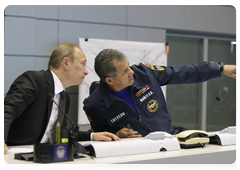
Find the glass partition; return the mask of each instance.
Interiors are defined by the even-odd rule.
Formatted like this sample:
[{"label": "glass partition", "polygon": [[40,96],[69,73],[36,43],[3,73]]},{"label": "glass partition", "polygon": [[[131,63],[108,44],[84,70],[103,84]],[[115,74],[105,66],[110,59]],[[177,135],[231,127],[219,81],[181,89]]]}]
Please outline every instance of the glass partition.
[{"label": "glass partition", "polygon": [[[222,102],[217,101],[215,98],[216,96],[220,97],[227,102],[235,106],[236,106],[236,80],[232,78],[226,76],[222,74],[221,78],[213,79],[209,81],[207,85],[207,131],[218,131],[223,129],[229,126],[236,126],[236,109],[229,106]],[[208,55],[209,61],[211,60],[220,62],[221,61],[227,64],[236,64],[236,45],[232,44],[231,41],[209,40]]]},{"label": "glass partition", "polygon": [[[180,85],[167,85],[167,93],[166,98],[168,110],[171,115],[172,119],[172,125],[184,127],[188,129],[199,129],[201,124],[200,125],[201,105],[201,84],[186,84]],[[203,49],[203,40],[194,38],[174,37],[167,36],[166,40],[169,44],[169,50],[167,64],[169,66],[184,64],[198,63],[202,61]]]}]

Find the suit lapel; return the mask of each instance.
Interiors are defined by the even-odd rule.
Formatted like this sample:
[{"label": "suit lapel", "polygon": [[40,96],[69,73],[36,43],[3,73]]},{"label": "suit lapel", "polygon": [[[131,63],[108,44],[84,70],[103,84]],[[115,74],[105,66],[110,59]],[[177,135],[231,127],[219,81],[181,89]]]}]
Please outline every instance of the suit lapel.
[{"label": "suit lapel", "polygon": [[[55,93],[54,82],[52,74],[49,68],[45,73],[46,75],[46,80],[47,84],[48,94],[52,94],[54,97]],[[49,122],[50,117],[52,109],[53,102],[48,99],[48,117],[47,122]],[[70,98],[67,92],[66,95],[67,93],[66,98],[66,102],[65,113],[68,114],[68,112],[70,105]],[[66,122],[67,121],[63,121],[63,127],[66,127]],[[64,115],[64,120],[65,120],[65,116]]]},{"label": "suit lapel", "polygon": [[[46,75],[47,86],[48,94],[52,94],[54,98],[54,83],[52,74],[49,68],[45,73]],[[48,102],[48,120],[47,120],[48,122],[51,114],[52,106],[53,102],[49,100],[51,99],[49,97]]]}]

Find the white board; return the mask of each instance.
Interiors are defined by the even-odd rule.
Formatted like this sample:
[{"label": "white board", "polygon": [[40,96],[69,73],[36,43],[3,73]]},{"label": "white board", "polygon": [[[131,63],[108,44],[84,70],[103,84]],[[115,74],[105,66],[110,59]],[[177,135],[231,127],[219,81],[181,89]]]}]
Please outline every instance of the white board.
[{"label": "white board", "polygon": [[[87,61],[87,67],[89,74],[85,78],[83,82],[79,87],[79,92],[78,103],[79,101],[78,110],[78,123],[81,125],[86,124],[90,124],[87,118],[83,109],[83,100],[89,96],[89,87],[93,81],[99,81],[100,79],[95,72],[94,67],[94,62],[95,58],[98,54],[100,52],[105,49],[115,49],[122,52],[126,55],[130,65],[142,63],[146,63],[156,65],[160,65],[167,66],[167,54],[165,51],[165,43],[140,42],[128,41],[111,40],[101,39],[88,39],[86,42],[85,38],[79,38],[79,45],[86,57]],[[162,87],[165,97],[166,95],[166,86]]]}]

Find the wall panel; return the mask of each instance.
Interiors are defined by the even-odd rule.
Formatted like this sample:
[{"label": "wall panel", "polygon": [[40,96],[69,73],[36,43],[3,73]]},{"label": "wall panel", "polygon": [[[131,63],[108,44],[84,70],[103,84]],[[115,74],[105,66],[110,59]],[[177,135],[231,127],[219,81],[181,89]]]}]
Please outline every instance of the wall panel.
[{"label": "wall panel", "polygon": [[133,41],[137,41],[154,42],[161,42],[165,43],[166,39],[166,32],[165,30],[157,29],[146,28],[132,27],[128,27],[127,30],[127,40]]},{"label": "wall panel", "polygon": [[78,45],[79,45],[79,38],[96,38],[109,39],[126,40],[126,27],[124,26],[105,25],[97,24],[90,24],[71,22],[65,22],[61,21],[60,23],[59,21],[59,44],[66,43],[72,43]]},{"label": "wall panel", "polygon": [[10,5],[6,7],[4,13],[5,11],[5,15],[11,15],[20,16],[31,17],[35,17],[36,13],[36,6],[34,5]]},{"label": "wall panel", "polygon": [[16,78],[24,72],[28,70],[34,70],[34,57],[27,57],[9,56],[5,56],[4,59],[4,94],[6,94],[10,87],[10,86]]},{"label": "wall panel", "polygon": [[70,5],[64,6],[59,6],[59,19],[63,20],[80,21],[91,22],[102,23],[121,24],[126,24],[127,14],[127,8],[126,6],[118,5]]},{"label": "wall panel", "polygon": [[29,55],[34,55],[35,53],[35,34],[36,36],[35,27],[35,19],[29,18],[21,18],[9,17],[5,17],[5,23],[4,27],[5,31],[4,48],[4,53],[7,54]]},{"label": "wall panel", "polygon": [[178,5],[169,6],[153,5],[146,6],[142,5],[143,6],[139,6],[133,5],[135,6],[128,6],[128,25],[133,25],[151,27],[156,27],[174,29],[180,29],[180,30],[184,29],[184,6]]},{"label": "wall panel", "polygon": [[54,19],[58,19],[58,8],[60,8],[56,5],[36,5],[36,18]]},{"label": "wall panel", "polygon": [[185,9],[185,29],[187,30],[200,31],[218,33],[232,34],[236,34],[236,12],[235,8],[228,7],[224,6],[210,6],[204,5],[206,6],[186,6]]},{"label": "wall panel", "polygon": [[50,56],[54,48],[55,49],[58,45],[58,23],[57,21],[47,20],[36,20],[36,40],[35,45],[36,50],[35,54],[38,55],[45,55]]}]

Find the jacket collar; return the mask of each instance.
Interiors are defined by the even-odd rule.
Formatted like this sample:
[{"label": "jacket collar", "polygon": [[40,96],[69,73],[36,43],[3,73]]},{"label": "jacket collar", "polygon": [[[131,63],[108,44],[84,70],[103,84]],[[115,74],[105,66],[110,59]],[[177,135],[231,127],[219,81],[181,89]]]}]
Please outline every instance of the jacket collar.
[{"label": "jacket collar", "polygon": [[[100,80],[99,89],[101,93],[104,93],[102,94],[107,97],[103,97],[105,98],[103,99],[107,108],[108,108],[112,105],[115,100],[121,100],[120,98],[114,95],[110,92],[109,88],[106,83]],[[133,84],[131,90],[132,88],[141,89],[141,87],[138,82],[134,79],[134,83]]]},{"label": "jacket collar", "polygon": [[[55,91],[54,86],[54,82],[52,74],[49,68],[47,71],[46,69],[46,73],[45,71],[47,86],[48,94],[52,94],[54,97],[54,89]],[[48,99],[48,118],[49,120],[52,108],[52,104],[53,102]]]}]

